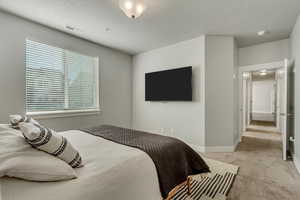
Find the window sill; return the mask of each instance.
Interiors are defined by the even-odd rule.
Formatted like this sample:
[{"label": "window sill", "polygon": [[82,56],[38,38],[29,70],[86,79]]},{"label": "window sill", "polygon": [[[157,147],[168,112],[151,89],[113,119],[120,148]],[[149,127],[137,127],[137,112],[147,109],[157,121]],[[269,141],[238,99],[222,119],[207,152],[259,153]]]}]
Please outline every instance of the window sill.
[{"label": "window sill", "polygon": [[60,118],[78,116],[95,115],[97,115],[101,113],[100,109],[88,109],[86,110],[73,110],[55,111],[35,112],[27,112],[26,115],[33,117],[36,119],[43,119]]}]

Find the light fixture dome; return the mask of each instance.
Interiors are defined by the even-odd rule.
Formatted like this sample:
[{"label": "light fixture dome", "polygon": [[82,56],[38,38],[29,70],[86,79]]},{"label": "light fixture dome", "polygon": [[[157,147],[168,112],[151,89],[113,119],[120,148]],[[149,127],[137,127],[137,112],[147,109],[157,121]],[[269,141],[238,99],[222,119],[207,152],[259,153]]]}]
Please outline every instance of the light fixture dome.
[{"label": "light fixture dome", "polygon": [[142,15],[146,8],[145,0],[119,0],[119,5],[120,7],[126,15],[130,18],[135,19]]}]

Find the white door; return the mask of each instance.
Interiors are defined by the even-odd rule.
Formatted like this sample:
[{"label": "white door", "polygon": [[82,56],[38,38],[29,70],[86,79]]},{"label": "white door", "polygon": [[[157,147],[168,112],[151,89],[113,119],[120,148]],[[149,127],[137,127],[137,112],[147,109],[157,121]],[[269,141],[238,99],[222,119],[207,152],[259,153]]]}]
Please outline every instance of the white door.
[{"label": "white door", "polygon": [[282,137],[282,144],[283,156],[283,160],[287,160],[288,139],[289,133],[289,119],[290,115],[289,111],[290,105],[289,106],[290,101],[289,96],[289,77],[291,68],[288,60],[286,58],[285,63],[285,64],[283,72],[283,81],[282,96],[283,94],[282,103],[282,108],[280,112],[281,129]]},{"label": "white door", "polygon": [[272,98],[273,98],[272,101],[272,115],[274,123],[276,124],[277,120],[277,80],[275,80],[273,86],[274,88],[272,92],[273,92],[272,95],[273,95]]},{"label": "white door", "polygon": [[250,77],[247,82],[247,102],[248,100],[247,105],[247,126],[249,126],[252,120],[252,107],[253,101],[252,92],[253,88],[252,75],[250,75]]}]

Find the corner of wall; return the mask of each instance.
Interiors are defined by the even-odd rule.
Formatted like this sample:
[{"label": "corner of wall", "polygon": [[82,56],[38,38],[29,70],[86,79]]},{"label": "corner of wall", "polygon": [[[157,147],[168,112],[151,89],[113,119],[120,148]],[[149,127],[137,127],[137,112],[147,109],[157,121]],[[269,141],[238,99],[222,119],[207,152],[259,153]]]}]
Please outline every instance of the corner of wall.
[{"label": "corner of wall", "polygon": [[131,91],[129,92],[131,92],[130,96],[131,100],[131,105],[129,106],[131,106],[130,110],[131,108],[130,117],[130,122],[129,126],[131,126],[128,128],[133,128],[133,78],[134,58],[135,55],[131,55],[131,64],[130,75],[131,83],[129,84],[131,84],[130,88],[131,86]]},{"label": "corner of wall", "polygon": [[202,78],[203,90],[202,94],[203,94],[203,113],[203,128],[204,134],[202,134],[203,140],[203,146],[201,148],[202,151],[200,152],[205,152],[204,146],[205,148],[206,144],[206,134],[207,130],[206,123],[206,89],[206,68],[207,64],[206,51],[207,45],[206,38],[207,40],[207,35],[203,35],[203,69],[203,76],[200,78]]},{"label": "corner of wall", "polygon": [[294,161],[293,159],[293,161],[296,168],[299,174],[300,174],[300,162],[296,156],[293,156]]},{"label": "corner of wall", "polygon": [[[239,101],[236,99],[237,93],[237,88],[234,77],[237,71],[237,51],[235,39],[233,36],[226,36],[206,35],[205,40],[205,107],[205,152],[232,152],[235,148],[235,140],[238,136],[236,128],[238,124],[235,120],[237,120],[237,108],[235,108],[236,103],[231,103],[234,101]],[[230,95],[224,99],[231,106],[226,108],[222,106],[217,106],[222,104],[223,98],[225,93]],[[218,122],[222,128],[218,128],[217,129],[214,122]],[[228,113],[233,119],[229,118],[221,113]],[[220,130],[222,129],[223,133],[223,136],[219,137]],[[228,85],[228,89],[224,89],[224,85]],[[223,82],[218,81],[216,82],[217,78]],[[219,91],[214,93],[211,91]]]}]

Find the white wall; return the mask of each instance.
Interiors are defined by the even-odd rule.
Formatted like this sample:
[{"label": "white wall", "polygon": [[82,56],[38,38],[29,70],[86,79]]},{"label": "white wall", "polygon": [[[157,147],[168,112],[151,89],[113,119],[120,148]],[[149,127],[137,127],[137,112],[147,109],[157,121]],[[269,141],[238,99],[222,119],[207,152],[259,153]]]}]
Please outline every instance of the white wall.
[{"label": "white wall", "polygon": [[277,87],[277,126],[282,134],[283,130],[284,132],[283,128],[284,128],[283,124],[283,120],[281,120],[280,113],[282,113],[286,112],[286,99],[285,95],[282,95],[286,93],[285,80],[285,75],[286,74],[282,73],[283,69],[279,69],[276,71]]},{"label": "white wall", "polygon": [[205,104],[206,112],[205,110],[206,146],[209,147],[218,147],[233,146],[235,141],[234,140],[237,134],[237,121],[236,110],[238,106],[235,99],[237,86],[234,84],[237,84],[234,75],[236,73],[235,64],[235,42],[233,37],[221,36],[206,36],[206,49],[205,53],[206,57],[205,76],[205,100],[206,106]]},{"label": "white wall", "polygon": [[252,90],[252,101],[253,99],[252,108],[252,112],[259,113],[272,113],[274,109],[273,100],[274,102],[274,85],[275,81],[273,80],[266,80],[264,81],[253,81]]},{"label": "white wall", "polygon": [[[163,128],[166,135],[174,135],[182,139],[188,143],[202,147],[206,151],[230,151],[238,135],[237,129],[238,125],[237,119],[238,105],[238,99],[233,99],[237,94],[238,87],[233,75],[237,72],[237,60],[237,49],[235,49],[235,42],[233,37],[221,36],[202,36],[192,40],[181,42],[176,44],[134,56],[133,73],[133,128],[160,133]],[[145,102],[145,73],[185,66],[193,66],[193,88],[194,98],[193,102]]]},{"label": "white wall", "polygon": [[274,89],[275,80],[266,80],[264,81],[253,81],[252,84],[252,119],[254,120],[267,121],[274,121],[275,119],[272,113],[275,111],[274,103],[275,97],[275,87]]},{"label": "white wall", "polygon": [[234,83],[233,81],[234,89],[234,95],[233,99],[234,111],[234,144],[236,144],[239,140],[239,132],[242,131],[242,127],[240,127],[240,120],[242,120],[243,119],[239,119],[239,111],[240,113],[239,104],[240,99],[239,94],[239,80],[238,76],[239,72],[238,57],[238,45],[236,39],[234,42]]},{"label": "white wall", "polygon": [[290,54],[290,43],[289,39],[286,39],[282,40],[256,45],[251,46],[242,48],[239,48],[239,66],[253,65],[258,64],[268,63],[285,60],[283,59],[288,58],[289,58]]},{"label": "white wall", "polygon": [[[161,132],[162,128],[166,132],[162,134],[170,134],[178,137],[191,144],[203,146],[205,141],[204,137],[205,132],[204,109],[205,104],[204,100],[204,67],[205,63],[204,50],[205,37],[201,36],[192,40],[186,41],[162,48],[134,56],[133,63],[133,122],[132,124],[134,128],[154,132]],[[145,102],[145,73],[181,67],[185,67],[186,66],[193,66],[193,102],[168,102],[164,103],[160,102]]]},{"label": "white wall", "polygon": [[300,173],[300,116],[299,118],[300,112],[300,103],[299,105],[300,99],[300,49],[300,18],[299,15],[293,31],[291,35],[291,56],[293,60],[294,58],[295,64],[295,95],[295,142],[294,147],[295,152],[295,156],[294,160],[297,165],[299,171]]},{"label": "white wall", "polygon": [[131,122],[131,73],[132,57],[118,51],[95,44],[43,26],[2,12],[0,12],[0,26],[1,24],[0,38],[0,123],[8,123],[8,114],[20,113],[25,114],[25,40],[27,38],[33,39],[64,48],[70,49],[74,51],[93,56],[99,56],[100,66],[100,100],[102,112],[97,115],[73,117],[69,117],[54,119],[41,120],[45,125],[58,130],[74,129],[97,125],[104,123],[113,124],[123,126],[130,126]]}]

